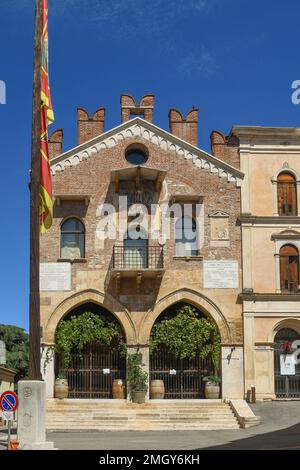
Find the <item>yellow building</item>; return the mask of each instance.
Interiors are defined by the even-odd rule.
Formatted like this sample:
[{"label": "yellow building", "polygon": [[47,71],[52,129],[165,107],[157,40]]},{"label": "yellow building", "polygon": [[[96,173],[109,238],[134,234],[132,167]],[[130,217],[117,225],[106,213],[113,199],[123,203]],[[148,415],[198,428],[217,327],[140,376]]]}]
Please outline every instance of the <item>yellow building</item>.
[{"label": "yellow building", "polygon": [[241,207],[243,286],[241,297],[243,305],[245,372],[245,391],[249,390],[252,385],[256,386],[257,399],[294,398],[300,397],[300,366],[290,363],[291,354],[298,345],[293,341],[300,339],[300,309],[299,262],[300,240],[300,129],[292,128],[246,127],[237,126],[232,128],[231,135],[239,139],[241,171],[245,174],[241,189]]}]

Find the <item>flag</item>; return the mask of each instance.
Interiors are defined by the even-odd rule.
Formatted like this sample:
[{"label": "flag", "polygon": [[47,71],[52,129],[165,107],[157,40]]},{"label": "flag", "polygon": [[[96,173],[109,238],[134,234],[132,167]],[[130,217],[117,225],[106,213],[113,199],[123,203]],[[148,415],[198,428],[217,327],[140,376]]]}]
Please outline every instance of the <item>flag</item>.
[{"label": "flag", "polygon": [[41,86],[41,127],[40,150],[40,232],[45,233],[51,227],[53,218],[52,183],[51,178],[50,162],[48,144],[48,126],[54,122],[54,115],[52,105],[50,90],[48,70],[48,0],[42,0],[42,36],[41,40],[42,44]]}]

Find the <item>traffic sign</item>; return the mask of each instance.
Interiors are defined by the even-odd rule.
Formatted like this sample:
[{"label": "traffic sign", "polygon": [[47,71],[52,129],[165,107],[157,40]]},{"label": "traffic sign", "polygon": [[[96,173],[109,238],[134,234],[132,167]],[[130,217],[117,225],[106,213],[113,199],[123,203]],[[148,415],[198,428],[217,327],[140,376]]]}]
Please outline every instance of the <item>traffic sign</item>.
[{"label": "traffic sign", "polygon": [[12,412],[16,411],[18,407],[18,398],[16,394],[12,391],[6,391],[1,395],[0,400],[0,407],[2,411],[7,412],[11,411]]},{"label": "traffic sign", "polygon": [[3,411],[2,413],[2,417],[4,421],[13,421],[14,419],[14,412],[10,411]]}]

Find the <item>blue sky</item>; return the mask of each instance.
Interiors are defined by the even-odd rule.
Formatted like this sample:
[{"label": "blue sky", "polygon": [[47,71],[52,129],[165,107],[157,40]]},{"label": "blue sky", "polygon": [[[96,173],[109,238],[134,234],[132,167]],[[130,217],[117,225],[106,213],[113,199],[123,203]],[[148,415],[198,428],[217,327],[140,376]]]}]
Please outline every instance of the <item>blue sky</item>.
[{"label": "blue sky", "polygon": [[[173,106],[185,113],[193,106],[199,107],[199,146],[209,151],[209,136],[212,128],[227,133],[233,125],[300,126],[300,107],[291,103],[291,83],[300,78],[300,70],[298,57],[300,4],[298,0],[116,0],[49,0],[49,34],[51,87],[56,119],[55,127],[64,128],[64,150],[76,145],[76,107],[81,106],[92,112],[102,106],[106,107],[106,130],[120,123],[119,95],[127,92],[138,99],[146,93],[155,93],[154,123],[168,130],[168,111]],[[34,0],[0,0],[0,80],[5,81],[7,89],[7,105],[0,105],[0,133],[2,224],[0,234],[0,245],[2,249],[0,281],[0,322],[28,327],[29,217],[28,179],[30,159]]]}]

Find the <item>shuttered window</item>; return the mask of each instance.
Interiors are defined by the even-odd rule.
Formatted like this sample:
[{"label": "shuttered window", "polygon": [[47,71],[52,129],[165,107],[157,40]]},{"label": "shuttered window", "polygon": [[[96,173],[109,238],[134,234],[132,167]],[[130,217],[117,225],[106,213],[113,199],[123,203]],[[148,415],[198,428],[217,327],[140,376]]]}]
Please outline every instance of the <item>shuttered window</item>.
[{"label": "shuttered window", "polygon": [[297,292],[299,289],[299,254],[298,250],[295,246],[291,245],[286,245],[281,248],[280,253],[280,272],[281,292]]},{"label": "shuttered window", "polygon": [[277,182],[278,206],[278,211],[279,215],[286,216],[293,216],[297,215],[297,190],[295,177],[291,174],[286,172],[282,172],[278,177]]}]

